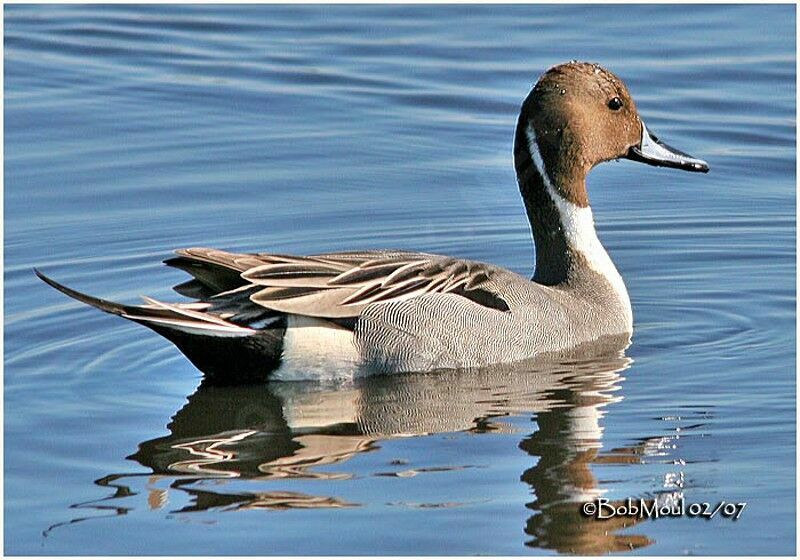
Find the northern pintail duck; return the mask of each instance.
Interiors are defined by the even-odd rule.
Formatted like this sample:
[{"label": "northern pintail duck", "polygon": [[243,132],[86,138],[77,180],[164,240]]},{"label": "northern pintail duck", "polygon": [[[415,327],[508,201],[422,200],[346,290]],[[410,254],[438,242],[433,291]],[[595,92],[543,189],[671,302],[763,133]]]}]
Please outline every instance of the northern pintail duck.
[{"label": "northern pintail duck", "polygon": [[708,172],[708,164],[661,143],[645,126],[623,81],[597,64],[572,62],[552,67],[542,75],[522,104],[515,133],[514,162],[520,189],[532,230],[536,257],[535,273],[531,280],[495,265],[430,254],[401,251],[362,251],[299,256],[266,253],[244,254],[204,248],[181,249],[165,263],[188,272],[194,279],[175,287],[178,293],[198,300],[190,303],[166,303],[145,297],[145,305],[124,305],[89,296],[65,287],[36,271],[45,282],[75,299],[144,325],[171,340],[211,381],[232,382],[277,377],[326,375],[343,372],[400,372],[477,366],[521,360],[610,337],[631,337],[632,313],[626,285],[597,236],[586,188],[586,175],[597,163],[622,158],[695,172]]}]

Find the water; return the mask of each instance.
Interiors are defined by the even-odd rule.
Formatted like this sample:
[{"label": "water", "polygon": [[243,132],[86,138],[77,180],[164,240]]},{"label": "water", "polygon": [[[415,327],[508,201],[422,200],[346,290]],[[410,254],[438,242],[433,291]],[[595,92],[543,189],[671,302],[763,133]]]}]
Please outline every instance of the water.
[{"label": "water", "polygon": [[[5,552],[12,554],[541,554],[625,551],[644,554],[793,554],[795,549],[795,17],[794,6],[16,6],[5,7]],[[704,177],[624,162],[597,167],[589,179],[599,234],[628,283],[635,315],[635,339],[625,355],[594,361],[371,379],[339,384],[287,383],[247,388],[202,388],[200,374],[168,343],[144,329],[74,303],[35,279],[33,265],[86,292],[133,303],[141,293],[168,300],[183,274],[158,264],[176,247],[201,246],[297,253],[389,246],[486,260],[529,275],[534,257],[510,159],[519,102],[545,67],[574,58],[601,62],[626,80],[649,127],[671,144],[710,161],[712,172]],[[602,524],[579,516],[576,502],[596,497],[696,502],[748,502],[739,520],[680,518]]]}]

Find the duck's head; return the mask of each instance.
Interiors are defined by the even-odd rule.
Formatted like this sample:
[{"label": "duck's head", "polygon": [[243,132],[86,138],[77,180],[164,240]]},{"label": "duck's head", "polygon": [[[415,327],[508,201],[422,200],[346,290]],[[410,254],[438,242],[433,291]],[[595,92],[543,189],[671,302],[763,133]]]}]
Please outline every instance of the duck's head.
[{"label": "duck's head", "polygon": [[707,163],[664,144],[648,131],[637,111],[635,104],[623,81],[599,65],[581,62],[570,62],[550,68],[539,80],[523,103],[518,126],[517,161],[520,169],[521,150],[527,154],[565,198],[580,206],[588,205],[585,189],[569,185],[582,185],[584,177],[592,167],[604,161],[626,158],[657,166],[671,167],[696,172],[705,172],[709,170]]}]

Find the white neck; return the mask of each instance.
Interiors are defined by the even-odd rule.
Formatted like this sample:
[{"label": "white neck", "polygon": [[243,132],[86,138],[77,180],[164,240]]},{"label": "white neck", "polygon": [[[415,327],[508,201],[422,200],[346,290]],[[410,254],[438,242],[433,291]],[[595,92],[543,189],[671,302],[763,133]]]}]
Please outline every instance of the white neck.
[{"label": "white neck", "polygon": [[544,185],[557,210],[567,244],[571,250],[582,255],[586,260],[590,268],[604,277],[610,284],[621,302],[627,310],[632,322],[632,314],[630,310],[630,300],[623,280],[608,254],[598,238],[595,228],[591,207],[581,207],[565,199],[556,189],[553,185],[548,174],[538,146],[536,135],[533,128],[530,124],[526,130],[528,146],[534,165],[541,178]]}]

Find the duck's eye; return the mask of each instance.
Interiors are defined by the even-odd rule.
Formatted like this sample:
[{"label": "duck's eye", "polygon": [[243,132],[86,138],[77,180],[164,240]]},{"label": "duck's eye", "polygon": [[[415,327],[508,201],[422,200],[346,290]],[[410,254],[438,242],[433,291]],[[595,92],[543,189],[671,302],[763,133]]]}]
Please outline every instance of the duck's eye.
[{"label": "duck's eye", "polygon": [[608,107],[612,110],[616,111],[620,109],[623,105],[622,101],[619,97],[615,97],[608,101]]}]

